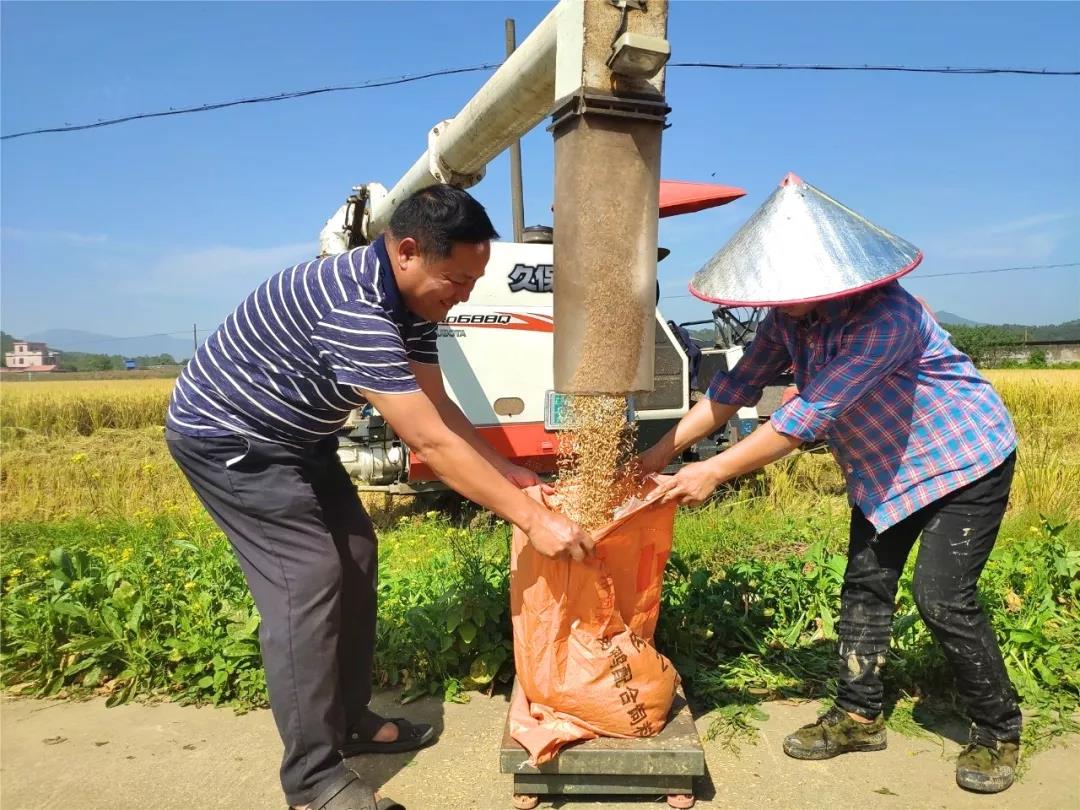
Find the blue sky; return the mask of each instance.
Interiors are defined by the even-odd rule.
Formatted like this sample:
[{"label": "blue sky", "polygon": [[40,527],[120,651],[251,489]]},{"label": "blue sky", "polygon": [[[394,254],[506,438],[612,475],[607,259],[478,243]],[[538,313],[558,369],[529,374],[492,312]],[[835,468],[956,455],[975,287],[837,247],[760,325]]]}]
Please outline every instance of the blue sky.
[{"label": "blue sky", "polygon": [[[920,280],[924,274],[1080,261],[1080,79],[851,73],[733,72],[681,68],[668,71],[669,128],[664,135],[663,176],[744,186],[749,196],[727,207],[663,221],[660,242],[673,250],[659,269],[666,314],[680,320],[708,317],[709,306],[683,295],[690,276],[749,217],[789,169],[924,250],[927,258],[906,284],[933,305],[977,320],[1045,323],[1080,317],[1080,269],[1029,271]],[[16,335],[52,328],[75,328],[124,335],[212,328],[263,278],[314,253],[320,226],[356,183],[376,180],[390,186],[423,150],[428,127],[455,113],[482,82],[482,73],[389,87],[2,142],[2,324]],[[5,3],[2,8],[2,131],[18,130],[500,60],[504,19],[513,15],[521,39],[548,11],[550,3]],[[973,4],[731,4],[675,1],[669,31],[674,61],[872,63],[1076,69],[1079,65],[1080,4]],[[523,140],[527,223],[548,222],[552,183],[552,138],[541,126]],[[511,233],[506,155],[472,191],[487,207],[501,233]]]}]

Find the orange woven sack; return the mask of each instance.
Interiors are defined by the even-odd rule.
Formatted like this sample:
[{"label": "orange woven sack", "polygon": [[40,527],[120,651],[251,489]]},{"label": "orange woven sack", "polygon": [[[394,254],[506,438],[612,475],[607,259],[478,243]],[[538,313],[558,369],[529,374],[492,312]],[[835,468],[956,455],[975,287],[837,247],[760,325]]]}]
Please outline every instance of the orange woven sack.
[{"label": "orange woven sack", "polygon": [[[654,650],[653,636],[658,619],[663,572],[671,551],[675,505],[636,501],[612,523],[593,533],[596,555],[582,562],[544,557],[532,547],[523,531],[514,529],[510,587],[515,661],[518,683],[510,713],[510,733],[529,753],[533,765],[549,761],[567,744],[600,736],[620,737],[651,736],[663,729],[680,679],[670,661]],[[537,487],[528,492],[533,498],[544,499]]]}]

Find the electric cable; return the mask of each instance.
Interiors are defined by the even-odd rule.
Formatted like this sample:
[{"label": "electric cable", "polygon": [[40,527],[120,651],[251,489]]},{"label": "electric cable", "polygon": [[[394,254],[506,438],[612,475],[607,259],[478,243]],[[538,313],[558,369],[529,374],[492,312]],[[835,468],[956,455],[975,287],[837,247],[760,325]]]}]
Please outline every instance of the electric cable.
[{"label": "electric cable", "polygon": [[279,101],[337,92],[377,88],[404,84],[442,76],[462,74],[489,70],[499,67],[497,63],[466,67],[446,69],[419,74],[404,75],[396,78],[372,80],[352,85],[342,85],[295,91],[288,91],[265,96],[252,97],[153,112],[134,114],[112,119],[101,119],[92,123],[51,127],[18,132],[0,136],[0,141],[35,135],[77,131],[105,127],[137,120],[211,111],[237,106]]},{"label": "electric cable", "polygon": [[[89,130],[145,119],[213,111],[238,106],[281,101],[330,93],[360,90],[406,84],[439,77],[492,70],[502,63],[485,63],[478,65],[445,69],[384,79],[376,79],[349,85],[339,85],[224,101],[158,111],[134,114],[82,124],[70,124],[27,130],[0,135],[0,141],[38,135]],[[895,65],[868,65],[753,63],[719,63],[691,61],[668,63],[668,68],[696,68],[749,71],[824,71],[899,72],[929,74],[975,75],[1068,76],[1080,76],[1080,70],[1060,70],[1021,68],[977,67],[926,67]]]}]

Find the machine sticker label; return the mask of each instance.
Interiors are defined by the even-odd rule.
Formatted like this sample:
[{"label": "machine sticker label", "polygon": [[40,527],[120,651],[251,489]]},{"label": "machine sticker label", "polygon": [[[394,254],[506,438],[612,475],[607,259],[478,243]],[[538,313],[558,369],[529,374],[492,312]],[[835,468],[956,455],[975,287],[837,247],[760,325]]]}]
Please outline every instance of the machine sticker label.
[{"label": "machine sticker label", "polygon": [[513,292],[526,291],[540,293],[552,293],[553,264],[528,265],[517,263],[508,274],[508,287]]},{"label": "machine sticker label", "polygon": [[500,313],[498,314],[468,314],[453,316],[449,316],[442,322],[446,324],[470,324],[474,325],[481,324],[485,325],[504,324],[509,324],[512,316]]},{"label": "machine sticker label", "polygon": [[438,335],[448,337],[464,337],[465,328],[503,329],[553,333],[553,321],[550,315],[516,312],[496,312],[494,313],[466,313],[447,316],[439,325]]}]

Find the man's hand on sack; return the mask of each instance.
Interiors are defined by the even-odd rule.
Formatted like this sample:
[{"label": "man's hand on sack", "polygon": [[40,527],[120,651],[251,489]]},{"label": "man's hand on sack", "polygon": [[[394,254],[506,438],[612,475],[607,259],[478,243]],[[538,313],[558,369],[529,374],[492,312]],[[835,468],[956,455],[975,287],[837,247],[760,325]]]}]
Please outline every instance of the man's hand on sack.
[{"label": "man's hand on sack", "polygon": [[697,505],[707,500],[725,479],[710,462],[697,462],[682,466],[675,475],[661,477],[658,487],[650,494],[650,500],[658,499],[663,503],[675,502],[685,505]]},{"label": "man's hand on sack", "polygon": [[563,558],[568,556],[580,562],[593,553],[594,542],[591,536],[576,523],[561,515],[551,511],[539,505],[531,524],[526,532],[532,545],[543,555],[554,558]]}]

